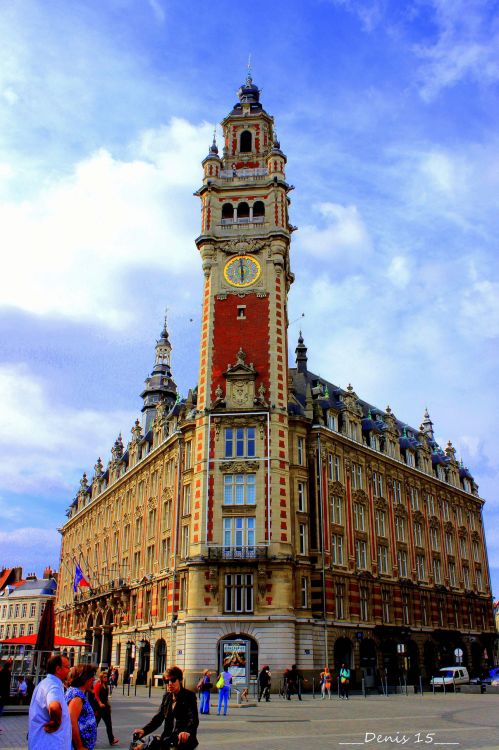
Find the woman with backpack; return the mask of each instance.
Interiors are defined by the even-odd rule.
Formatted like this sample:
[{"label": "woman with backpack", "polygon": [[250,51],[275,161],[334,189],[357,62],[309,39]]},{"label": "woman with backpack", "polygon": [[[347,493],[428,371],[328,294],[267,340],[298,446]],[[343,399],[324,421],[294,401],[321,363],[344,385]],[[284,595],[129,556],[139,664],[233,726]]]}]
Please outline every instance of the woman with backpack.
[{"label": "woman with backpack", "polygon": [[216,684],[219,691],[217,716],[221,714],[222,704],[225,716],[227,713],[227,707],[232,681],[232,676],[225,667],[224,669],[220,674]]},{"label": "woman with backpack", "polygon": [[200,701],[199,714],[210,714],[210,692],[213,685],[210,679],[211,677],[211,672],[207,669],[205,669],[197,685],[197,689],[200,697]]}]

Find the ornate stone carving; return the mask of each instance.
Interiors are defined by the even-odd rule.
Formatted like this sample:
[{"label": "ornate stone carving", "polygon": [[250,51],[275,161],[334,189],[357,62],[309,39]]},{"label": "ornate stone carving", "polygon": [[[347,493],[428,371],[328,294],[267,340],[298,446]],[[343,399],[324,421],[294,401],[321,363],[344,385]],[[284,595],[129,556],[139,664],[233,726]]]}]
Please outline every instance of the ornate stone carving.
[{"label": "ornate stone carving", "polygon": [[365,505],[368,504],[369,499],[365,491],[361,489],[357,489],[359,490],[355,490],[352,494],[352,499],[354,502],[358,502]]},{"label": "ornate stone carving", "polygon": [[395,516],[402,517],[407,517],[408,513],[406,508],[403,504],[399,503],[394,505],[394,512]]},{"label": "ornate stone carving", "polygon": [[219,468],[221,472],[228,473],[253,473],[259,470],[260,463],[257,461],[224,461],[219,464]]},{"label": "ornate stone carving", "polygon": [[424,517],[423,513],[419,510],[413,512],[413,520],[417,522],[423,523],[424,521]]},{"label": "ornate stone carving", "polygon": [[247,238],[243,239],[239,238],[234,238],[223,242],[217,246],[224,252],[229,255],[232,254],[256,254],[264,250],[269,247],[267,243],[262,243],[262,241],[258,239],[251,239]]}]

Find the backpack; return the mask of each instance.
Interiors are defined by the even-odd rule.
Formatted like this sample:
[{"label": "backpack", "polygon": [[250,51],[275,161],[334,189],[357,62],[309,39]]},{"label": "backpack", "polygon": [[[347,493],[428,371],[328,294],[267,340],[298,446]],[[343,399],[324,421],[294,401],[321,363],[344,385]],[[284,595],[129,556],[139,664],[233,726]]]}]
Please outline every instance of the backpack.
[{"label": "backpack", "polygon": [[196,690],[199,691],[201,691],[204,685],[204,676],[202,676],[199,680],[196,686]]}]

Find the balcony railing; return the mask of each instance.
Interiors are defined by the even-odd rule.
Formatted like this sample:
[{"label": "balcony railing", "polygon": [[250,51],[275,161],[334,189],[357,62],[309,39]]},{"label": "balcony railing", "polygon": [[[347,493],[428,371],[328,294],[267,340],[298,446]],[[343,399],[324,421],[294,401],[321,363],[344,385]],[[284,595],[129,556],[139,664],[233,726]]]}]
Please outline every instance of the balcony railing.
[{"label": "balcony railing", "polygon": [[227,180],[227,179],[252,177],[255,178],[263,178],[268,176],[268,168],[248,168],[247,169],[231,170],[220,170],[220,178]]},{"label": "balcony railing", "polygon": [[208,547],[208,558],[211,560],[249,560],[266,559],[268,556],[268,547],[264,546],[247,546],[241,547]]},{"label": "balcony railing", "polygon": [[252,216],[254,217],[224,218],[221,219],[221,224],[224,225],[245,224],[256,223],[264,223],[266,217],[262,216]]}]

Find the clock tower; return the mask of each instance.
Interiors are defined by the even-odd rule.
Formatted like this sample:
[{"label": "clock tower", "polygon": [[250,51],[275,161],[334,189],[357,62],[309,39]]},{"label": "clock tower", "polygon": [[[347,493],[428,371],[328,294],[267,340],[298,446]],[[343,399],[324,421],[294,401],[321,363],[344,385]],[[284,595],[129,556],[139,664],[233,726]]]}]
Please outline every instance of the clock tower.
[{"label": "clock tower", "polygon": [[194,512],[190,553],[212,564],[208,570],[198,569],[198,582],[193,566],[190,570],[189,617],[203,615],[203,621],[229,622],[235,617],[248,620],[228,627],[241,632],[250,629],[253,618],[271,620],[288,617],[294,595],[293,573],[289,561],[292,552],[288,442],[287,294],[293,280],[289,258],[290,236],[293,229],[288,218],[288,192],[292,189],[285,179],[286,158],[276,137],[273,118],[261,107],[259,90],[249,75],[238,92],[238,101],[222,122],[224,145],[220,155],[215,138],[203,163],[203,183],[197,193],[201,201],[201,233],[196,240],[204,274],[203,305],[193,471]]}]

